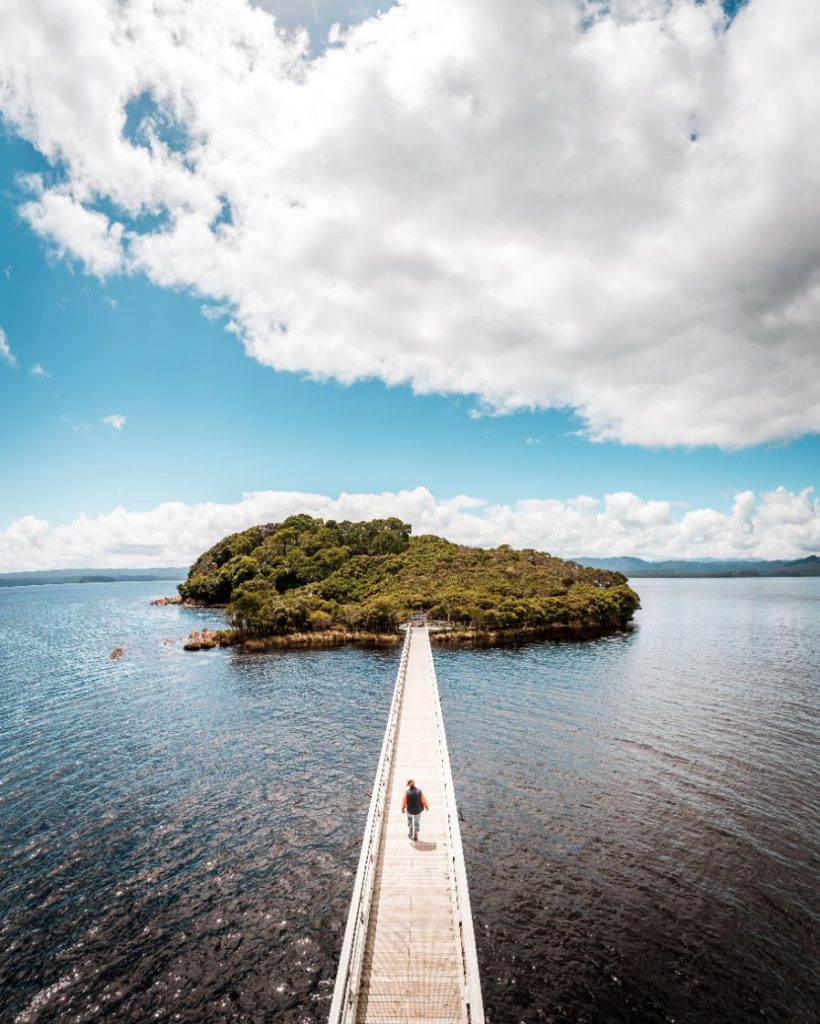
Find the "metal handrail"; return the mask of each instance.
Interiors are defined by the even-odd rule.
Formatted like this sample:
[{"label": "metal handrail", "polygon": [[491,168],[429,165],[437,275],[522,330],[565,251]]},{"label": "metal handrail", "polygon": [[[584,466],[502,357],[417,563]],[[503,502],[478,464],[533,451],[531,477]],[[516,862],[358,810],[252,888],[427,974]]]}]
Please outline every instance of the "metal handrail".
[{"label": "metal handrail", "polygon": [[484,1014],[472,915],[454,787],[436,673],[428,638],[429,669],[435,697],[434,710],[439,748],[439,753],[444,769],[444,780],[446,815],[454,882],[455,910],[460,930],[464,987],[463,992],[465,1019],[470,1024],[484,1024]]},{"label": "metal handrail", "polygon": [[403,694],[412,629],[408,629],[406,633],[372,795],[365,826],[364,838],[357,871],[328,1021],[328,1024],[349,1024],[355,1020],[364,951],[372,902],[375,872],[379,851],[396,731]]}]

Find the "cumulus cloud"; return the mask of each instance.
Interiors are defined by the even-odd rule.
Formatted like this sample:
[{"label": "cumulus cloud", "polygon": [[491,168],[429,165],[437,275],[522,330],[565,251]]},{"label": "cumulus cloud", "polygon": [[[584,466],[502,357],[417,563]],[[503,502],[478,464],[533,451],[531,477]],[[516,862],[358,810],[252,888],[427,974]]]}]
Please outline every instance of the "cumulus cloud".
[{"label": "cumulus cloud", "polygon": [[17,361],[10,347],[5,331],[0,326],[0,359],[13,368],[17,366]]},{"label": "cumulus cloud", "polygon": [[38,363],[34,363],[31,367],[29,372],[32,376],[47,379],[51,379],[51,375]]},{"label": "cumulus cloud", "polygon": [[122,507],[94,518],[82,515],[69,524],[51,526],[47,521],[27,515],[0,532],[0,572],[65,567],[141,567],[190,564],[196,556],[226,534],[303,512],[324,518],[358,520],[396,515],[412,525],[415,533],[435,533],[457,542],[481,546],[509,545],[547,550],[560,556],[635,555],[647,558],[797,558],[820,551],[820,502],[809,487],[796,494],[781,488],[756,497],[750,490],[738,494],[730,511],[699,509],[676,515],[669,501],[645,500],[631,493],[613,493],[600,498],[582,496],[566,501],[533,499],[495,506],[476,497],[461,495],[439,500],[423,487],[394,493],[341,495],[335,498],[311,493],[266,491],[247,494],[234,504],[168,502],[146,512],[129,512]]},{"label": "cumulus cloud", "polygon": [[21,214],[35,230],[51,239],[60,255],[70,254],[80,259],[90,273],[103,276],[119,269],[122,263],[121,242],[123,229],[121,224],[112,222],[102,213],[88,209],[74,197],[60,189],[44,190],[38,181],[38,198],[24,204],[21,208]]},{"label": "cumulus cloud", "polygon": [[126,417],[121,414],[112,414],[102,418],[101,422],[104,424],[109,426],[118,431],[122,430],[126,424]]},{"label": "cumulus cloud", "polygon": [[225,308],[251,357],[274,367],[347,382],[372,376],[425,391],[474,394],[481,409],[574,408],[590,436],[646,445],[750,445],[820,430],[820,61],[820,6],[799,0],[749,0],[730,24],[717,0],[519,0],[409,0],[334,36],[334,46],[314,57],[304,36],[280,30],[270,14],[241,0],[136,0],[114,4],[104,0],[7,0],[0,15],[0,110],[56,167],[53,177],[35,180],[23,213],[33,228],[96,275],[141,271],[159,285],[189,288],[206,300],[206,309]]}]

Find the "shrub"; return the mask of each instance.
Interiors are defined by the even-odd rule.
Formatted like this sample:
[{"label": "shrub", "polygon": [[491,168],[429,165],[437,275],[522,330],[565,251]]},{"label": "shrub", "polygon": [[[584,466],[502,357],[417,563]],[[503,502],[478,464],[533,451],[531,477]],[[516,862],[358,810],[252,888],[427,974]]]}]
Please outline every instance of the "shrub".
[{"label": "shrub", "polygon": [[313,631],[325,631],[331,629],[333,625],[333,616],[324,610],[316,609],[309,614],[308,619],[309,628]]}]

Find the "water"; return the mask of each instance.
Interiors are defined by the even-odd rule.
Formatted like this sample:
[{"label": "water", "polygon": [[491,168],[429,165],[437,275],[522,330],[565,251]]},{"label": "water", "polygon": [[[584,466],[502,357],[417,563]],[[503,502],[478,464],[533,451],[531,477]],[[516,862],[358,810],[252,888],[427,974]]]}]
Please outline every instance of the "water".
[{"label": "water", "polygon": [[[178,638],[221,619],[214,613],[148,606],[169,584],[129,583],[0,589],[0,1020],[24,1024],[103,1021],[315,1022],[326,1018],[367,805],[399,652],[184,653]],[[644,606],[635,632],[593,643],[531,646],[514,650],[435,652],[464,838],[487,1016],[490,1022],[790,1022],[814,1022],[820,987],[816,960],[818,839],[817,694],[820,677],[820,580],[650,580],[637,582]],[[120,662],[108,658],[115,645],[126,649]]]}]

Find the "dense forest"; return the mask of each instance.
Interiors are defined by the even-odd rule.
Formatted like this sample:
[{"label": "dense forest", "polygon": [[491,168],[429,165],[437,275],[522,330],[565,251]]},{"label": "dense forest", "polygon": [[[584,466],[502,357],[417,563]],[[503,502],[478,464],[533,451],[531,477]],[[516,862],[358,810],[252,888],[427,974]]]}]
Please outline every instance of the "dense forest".
[{"label": "dense forest", "polygon": [[233,630],[231,641],[299,634],[344,633],[389,633],[413,613],[424,612],[431,619],[447,621],[461,632],[591,633],[624,628],[640,603],[622,574],[578,565],[535,550],[515,550],[506,545],[488,550],[458,545],[432,535],[412,537],[410,526],[394,518],[355,523],[326,521],[299,514],[279,524],[262,525],[226,537],[200,556],[179,588],[183,600],[225,607]]}]

